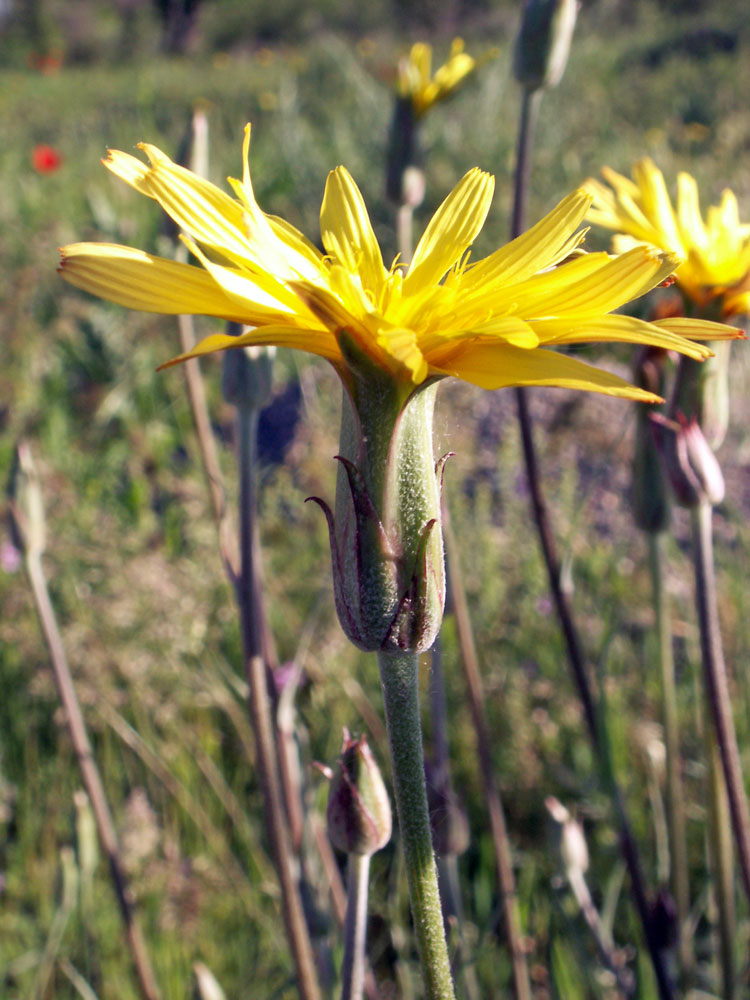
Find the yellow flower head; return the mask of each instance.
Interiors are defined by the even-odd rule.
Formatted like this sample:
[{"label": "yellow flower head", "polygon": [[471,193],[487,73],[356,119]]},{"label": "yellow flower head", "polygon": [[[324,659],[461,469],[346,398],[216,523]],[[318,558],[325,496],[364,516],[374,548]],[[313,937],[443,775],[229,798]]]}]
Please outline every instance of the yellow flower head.
[{"label": "yellow flower head", "polygon": [[343,166],[329,173],[321,210],[322,253],[286,221],[262,212],[254,197],[248,162],[250,127],[245,130],[243,180],[229,179],[236,198],[173,162],[152,145],[142,145],[151,166],[124,152],[110,151],[105,165],[137,190],[157,200],[183,231],[183,240],[202,266],[178,263],[119,245],[83,243],[62,248],[61,274],[72,284],[127,307],[159,313],[201,314],[235,321],[254,328],[238,337],[215,333],[172,363],[241,345],[275,345],[303,350],[330,360],[348,386],[355,377],[346,360],[349,344],[394,379],[406,395],[426,380],[452,375],[488,389],[527,385],[562,386],[651,401],[656,398],[607,372],[548,348],[590,341],[616,341],[651,344],[703,359],[711,352],[691,340],[740,335],[722,325],[686,318],[668,318],[651,323],[610,312],[664,280],[676,266],[675,258],[641,245],[616,258],[604,253],[572,255],[585,234],[576,231],[591,202],[583,189],[572,193],[531,230],[479,262],[471,263],[468,253],[486,218],[493,194],[494,178],[476,168],[469,171],[437,210],[419,242],[408,269],[395,262],[386,268],[359,189]]},{"label": "yellow flower head", "polygon": [[718,299],[725,317],[750,311],[750,225],[740,223],[736,196],[729,190],[724,190],[720,204],[709,208],[705,222],[701,214],[697,184],[692,176],[683,172],[678,175],[677,210],[674,209],[661,172],[647,157],[634,165],[632,181],[607,167],[601,171],[611,187],[592,179],[586,185],[593,195],[593,204],[587,215],[588,220],[617,231],[614,241],[615,250],[622,251],[638,244],[648,244],[678,256],[683,260],[676,272],[676,280],[686,299],[701,308]]},{"label": "yellow flower head", "polygon": [[496,54],[495,49],[478,61],[464,52],[464,41],[460,38],[455,38],[452,43],[449,58],[431,77],[432,49],[429,44],[418,42],[413,45],[408,56],[401,60],[398,70],[397,90],[401,98],[411,98],[414,114],[418,118],[425,114],[434,104],[450,96],[479,65]]}]

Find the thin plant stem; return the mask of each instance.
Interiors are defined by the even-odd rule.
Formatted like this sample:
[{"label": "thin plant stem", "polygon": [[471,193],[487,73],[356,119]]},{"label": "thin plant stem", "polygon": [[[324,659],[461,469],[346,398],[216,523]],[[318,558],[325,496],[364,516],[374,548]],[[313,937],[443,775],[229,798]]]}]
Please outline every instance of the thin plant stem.
[{"label": "thin plant stem", "polygon": [[56,686],[64,709],[69,733],[86,791],[90,800],[102,848],[108,859],[112,881],[125,929],[125,937],[142,996],[147,1000],[159,1000],[161,995],[156,982],[146,946],[136,914],[120,857],[120,852],[114,825],[102,781],[95,760],[51,601],[39,553],[29,552],[26,558],[26,566],[42,628],[50,654]]},{"label": "thin plant stem", "polygon": [[240,572],[236,587],[237,598],[241,619],[246,677],[249,689],[249,706],[256,742],[256,760],[263,790],[268,837],[281,889],[283,915],[297,974],[297,986],[301,1000],[319,1000],[320,994],[311,941],[305,918],[298,884],[293,874],[293,857],[280,777],[263,645],[263,634],[258,614],[257,570],[254,541],[256,501],[254,475],[254,460],[256,444],[257,412],[254,407],[238,407],[240,486]]},{"label": "thin plant stem", "polygon": [[[312,812],[308,817],[311,833],[319,852],[321,862],[329,886],[334,915],[340,927],[344,928],[346,922],[347,900],[347,895],[326,828],[320,817],[316,812]],[[369,1000],[379,1000],[380,996],[374,974],[365,958],[364,991]]]},{"label": "thin plant stem", "polygon": [[567,869],[566,873],[571,890],[596,943],[598,949],[604,963],[616,979],[619,990],[625,998],[633,996],[635,986],[631,972],[623,966],[623,957],[616,949],[609,932],[605,927],[592,897],[582,869],[577,867]]},{"label": "thin plant stem", "polygon": [[[464,912],[458,868],[458,856],[454,851],[442,854],[438,851],[437,861],[439,881],[441,888],[441,902],[446,932],[450,936],[451,925],[458,934],[449,942],[454,945],[452,963],[454,975],[458,968],[461,972],[466,1000],[479,1000],[479,989],[474,966],[465,960],[465,944],[463,937]],[[439,635],[432,649],[430,684],[430,707],[432,727],[432,761],[434,769],[433,779],[451,812],[459,808],[454,796],[450,774],[450,759],[448,739],[448,725],[441,641]],[[455,821],[449,816],[451,824]],[[445,526],[445,514],[442,521]]]},{"label": "thin plant stem", "polygon": [[484,706],[484,697],[478,659],[458,554],[458,548],[449,517],[444,509],[443,518],[444,541],[448,568],[448,587],[460,645],[462,666],[477,745],[481,781],[488,809],[505,930],[511,955],[514,990],[517,1000],[530,1000],[531,992],[527,963],[523,942],[520,913],[512,864],[512,854],[501,797],[494,777],[490,737]]},{"label": "thin plant stem", "polygon": [[703,669],[708,701],[725,779],[730,813],[744,891],[750,902],[750,815],[744,785],[720,632],[713,555],[712,520],[712,506],[704,500],[691,510],[696,587],[696,600],[699,623]]},{"label": "thin plant stem", "polygon": [[514,195],[511,226],[511,239],[519,236],[525,229],[525,218],[530,178],[534,131],[543,91],[524,88],[523,92],[516,149],[516,164],[514,178]]},{"label": "thin plant stem", "polygon": [[409,204],[404,203],[398,206],[396,217],[396,227],[397,245],[402,263],[408,264],[411,260],[413,249],[413,207]]},{"label": "thin plant stem", "polygon": [[709,724],[705,728],[705,738],[708,766],[710,835],[708,842],[711,868],[713,869],[716,905],[718,912],[718,928],[722,989],[722,1000],[733,1000],[735,993],[735,974],[734,943],[736,931],[736,917],[734,895],[734,865],[729,808],[720,755],[713,726]]},{"label": "thin plant stem", "polygon": [[[236,545],[232,544],[232,532],[227,520],[226,494],[214,436],[211,427],[205,391],[198,360],[193,358],[184,363],[183,370],[201,458],[209,488],[214,516],[220,530],[222,558],[235,575],[237,571],[236,560]],[[179,315],[178,326],[181,350],[185,354],[194,348],[196,341],[192,315]],[[176,255],[177,260],[187,259],[187,252],[181,244]]]},{"label": "thin plant stem", "polygon": [[72,847],[63,847],[60,852],[60,858],[62,870],[62,897],[60,905],[53,918],[38,968],[36,979],[31,991],[31,1000],[42,1000],[49,993],[56,963],[67,925],[75,908],[79,886],[79,874]]},{"label": "thin plant stem", "polygon": [[670,880],[677,910],[680,964],[683,978],[692,966],[690,923],[689,872],[688,866],[685,809],[681,765],[678,712],[669,600],[665,584],[665,537],[663,532],[648,532],[649,561],[655,610],[662,699],[662,710],[666,750],[666,794],[670,863]]},{"label": "thin plant stem", "polygon": [[344,932],[344,953],[342,969],[342,979],[341,1000],[361,1000],[365,981],[365,949],[370,855],[348,854],[347,902]]},{"label": "thin plant stem", "polygon": [[[517,388],[515,392],[524,461],[533,517],[542,550],[552,597],[565,642],[568,660],[582,705],[589,734],[616,811],[619,829],[621,850],[628,869],[634,899],[648,948],[661,1000],[672,1000],[673,991],[658,936],[655,932],[635,842],[632,835],[622,795],[617,784],[598,722],[594,699],[585,664],[582,648],[569,604],[561,583],[561,569],[542,491],[527,399],[527,389]],[[541,99],[542,90],[531,92],[524,89],[518,135],[511,232],[511,238],[517,237],[525,229],[525,210],[530,174],[534,127]]]},{"label": "thin plant stem", "polygon": [[398,819],[407,874],[414,927],[425,986],[427,1000],[455,1000],[438,889],[436,864],[433,851],[424,776],[424,760],[418,694],[418,653],[406,652],[399,655],[382,652],[377,654],[383,690]]}]

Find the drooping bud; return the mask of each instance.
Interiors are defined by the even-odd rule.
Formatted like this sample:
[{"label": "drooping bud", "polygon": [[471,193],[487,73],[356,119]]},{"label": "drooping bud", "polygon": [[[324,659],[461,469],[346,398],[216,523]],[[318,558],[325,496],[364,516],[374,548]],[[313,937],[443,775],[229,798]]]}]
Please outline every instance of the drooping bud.
[{"label": "drooping bud", "polygon": [[528,91],[554,87],[560,82],[566,66],[577,14],[577,0],[526,0],[524,7],[514,55],[514,73],[519,83]]},{"label": "drooping bud", "polygon": [[665,466],[676,500],[680,505],[690,508],[696,507],[703,503],[715,505],[723,500],[725,492],[724,478],[718,462],[703,434],[700,425],[695,417],[689,420],[678,413],[678,421],[672,421],[660,415],[651,417],[658,430],[658,443],[664,457]]},{"label": "drooping bud", "polygon": [[350,640],[362,650],[391,653],[420,652],[430,649],[441,626],[445,597],[445,581],[440,502],[444,459],[436,465],[433,456],[432,423],[437,383],[403,384],[362,355],[342,331],[338,335],[352,378],[344,393],[335,515],[319,498],[313,498],[325,512],[329,525],[336,606],[341,625]]},{"label": "drooping bud", "polygon": [[370,855],[383,848],[390,840],[392,825],[391,806],[381,775],[365,737],[353,740],[345,729],[342,754],[330,785],[327,809],[328,836],[335,848],[347,854]]},{"label": "drooping bud", "polygon": [[[670,519],[670,505],[669,488],[655,436],[651,415],[659,411],[659,407],[641,403],[636,403],[637,419],[633,460],[632,499],[634,520],[638,527],[649,533],[657,533],[666,529]],[[640,352],[635,367],[634,382],[639,387],[660,396],[664,396],[666,352],[660,348],[647,347]]]}]

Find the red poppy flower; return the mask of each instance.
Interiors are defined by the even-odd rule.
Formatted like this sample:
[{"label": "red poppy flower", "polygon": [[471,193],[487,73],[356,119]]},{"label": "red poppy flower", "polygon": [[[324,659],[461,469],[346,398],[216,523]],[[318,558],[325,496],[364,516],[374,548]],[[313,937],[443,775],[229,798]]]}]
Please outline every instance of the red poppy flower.
[{"label": "red poppy flower", "polygon": [[43,144],[36,145],[32,152],[32,165],[34,170],[39,173],[50,173],[55,171],[62,165],[62,157],[59,151],[51,146]]}]

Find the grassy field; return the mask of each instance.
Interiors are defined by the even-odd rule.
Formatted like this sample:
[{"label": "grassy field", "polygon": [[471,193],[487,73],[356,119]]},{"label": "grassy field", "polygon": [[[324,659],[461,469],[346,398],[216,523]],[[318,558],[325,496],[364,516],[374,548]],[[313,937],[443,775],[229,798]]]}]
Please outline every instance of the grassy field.
[{"label": "grassy field", "polygon": [[[157,207],[110,177],[98,162],[108,146],[130,151],[142,139],[176,154],[196,103],[208,109],[212,180],[239,175],[242,127],[253,121],[253,178],[259,203],[317,240],[320,201],[328,169],[343,162],[362,187],[386,258],[396,251],[383,174],[394,60],[418,31],[360,15],[354,5],[310,14],[278,40],[283,11],[298,9],[290,2],[244,18],[244,4],[206,4],[195,51],[170,58],[158,54],[156,22],[141,8],[126,38],[113,15],[91,5],[89,26],[50,4],[40,51],[8,27],[0,38],[0,260],[0,481],[8,480],[17,440],[29,440],[40,469],[48,520],[47,572],[68,655],[107,787],[159,981],[167,999],[191,996],[196,961],[206,963],[230,999],[295,996],[244,701],[241,645],[233,597],[224,575],[181,370],[154,371],[178,350],[175,320],[128,312],[73,291],[55,273],[57,246],[83,239],[119,242],[166,254],[174,252]],[[507,813],[534,989],[538,998],[619,997],[563,879],[543,800],[557,795],[584,823],[591,859],[588,883],[637,975],[637,997],[656,995],[622,868],[610,806],[597,777],[529,517],[512,396],[453,383],[440,388],[437,451],[456,451],[445,481],[480,653],[497,775]],[[695,174],[708,204],[730,185],[750,219],[750,28],[739,5],[591,2],[583,4],[567,75],[541,106],[530,210],[533,219],[606,163],[624,173],[642,155],[653,155],[671,182],[680,168]],[[105,863],[86,861],[86,810],[74,796],[81,784],[26,580],[3,525],[0,586],[0,998],[138,997]],[[586,650],[604,692],[609,736],[651,889],[664,885],[662,737],[646,545],[632,524],[628,500],[634,412],[625,402],[538,391],[532,401],[547,493]],[[334,613],[326,523],[306,496],[334,497],[339,388],[328,366],[280,352],[274,368],[274,403],[265,418],[260,500],[268,611],[281,663],[296,662],[305,673],[293,707],[307,815],[324,817],[327,788],[311,763],[336,761],[343,727],[367,734],[384,769],[387,761],[377,669],[342,634]],[[420,225],[466,169],[478,164],[497,175],[495,203],[477,249],[481,256],[507,239],[519,92],[511,74],[515,5],[468,9],[464,24],[452,8],[429,29],[439,55],[460,30],[472,52],[497,44],[501,54],[425,122],[427,194]],[[706,857],[706,798],[698,648],[684,511],[676,511],[669,586],[674,608],[694,924],[693,996],[718,996],[714,906]],[[459,860],[469,942],[482,997],[509,996],[510,966],[502,936],[491,846],[452,614],[442,631],[454,774],[471,826],[470,844]],[[720,454],[728,493],[716,516],[722,623],[743,753],[750,766],[750,592],[747,587],[750,354],[743,343],[732,348],[732,428]],[[370,956],[384,998],[421,996],[396,838],[373,862]],[[310,828],[302,851],[319,956],[333,997],[342,949]],[[229,492],[235,492],[234,411],[222,400],[216,361],[203,368]],[[738,893],[737,951],[743,994],[747,989],[748,911]],[[60,169],[39,174],[30,163],[39,143],[60,151]],[[64,864],[77,870],[80,885],[71,903],[63,898]],[[625,349],[595,357],[625,374],[632,355]],[[40,65],[39,53],[60,48],[60,65]]]}]

